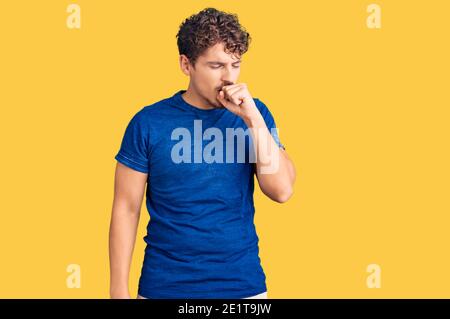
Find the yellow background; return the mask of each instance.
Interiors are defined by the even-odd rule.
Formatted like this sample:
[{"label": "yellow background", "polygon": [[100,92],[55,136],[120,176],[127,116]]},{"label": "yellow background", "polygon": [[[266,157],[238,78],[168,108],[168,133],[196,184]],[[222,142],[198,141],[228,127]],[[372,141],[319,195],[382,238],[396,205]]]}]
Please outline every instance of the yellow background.
[{"label": "yellow background", "polygon": [[[280,136],[296,166],[298,175],[293,199],[283,205],[272,202],[256,189],[256,224],[260,242],[260,255],[267,278],[269,298],[339,298],[450,297],[449,219],[449,105],[449,1],[86,1],[9,1],[0,5],[0,61],[1,149],[0,298],[109,298],[108,230],[113,196],[114,158],[129,120],[141,108],[187,87],[188,80],[179,69],[175,35],[182,20],[208,6],[236,13],[253,38],[249,52],[244,57],[240,81],[247,83],[253,96],[262,99],[272,111],[280,131]],[[140,224],[130,278],[130,292],[135,296],[143,257],[145,228],[149,218],[143,204]],[[371,3],[380,4],[382,29],[370,29],[366,27],[367,7]],[[81,6],[81,29],[68,29],[66,6],[75,2]],[[69,289],[66,285],[68,264],[81,265],[81,289]],[[381,266],[381,288],[368,289],[366,266],[373,263]]]}]

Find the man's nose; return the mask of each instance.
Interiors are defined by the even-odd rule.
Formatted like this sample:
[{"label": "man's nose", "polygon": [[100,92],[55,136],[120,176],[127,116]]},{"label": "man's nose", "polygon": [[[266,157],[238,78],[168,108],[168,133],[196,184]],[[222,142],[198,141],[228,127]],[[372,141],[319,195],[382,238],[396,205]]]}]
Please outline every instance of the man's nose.
[{"label": "man's nose", "polygon": [[225,67],[223,68],[222,69],[222,74],[221,79],[224,86],[226,85],[230,85],[234,84],[234,82],[232,76],[232,70],[229,69],[229,67]]}]

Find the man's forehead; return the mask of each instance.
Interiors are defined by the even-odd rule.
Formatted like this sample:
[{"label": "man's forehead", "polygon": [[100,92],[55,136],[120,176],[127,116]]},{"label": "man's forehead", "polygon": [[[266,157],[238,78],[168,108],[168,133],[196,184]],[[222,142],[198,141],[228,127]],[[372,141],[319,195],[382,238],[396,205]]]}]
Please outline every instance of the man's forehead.
[{"label": "man's forehead", "polygon": [[225,52],[225,49],[223,43],[219,43],[207,49],[199,58],[208,62],[211,61],[225,63],[229,63],[229,62],[233,63],[239,61],[241,57],[237,54],[234,54]]}]

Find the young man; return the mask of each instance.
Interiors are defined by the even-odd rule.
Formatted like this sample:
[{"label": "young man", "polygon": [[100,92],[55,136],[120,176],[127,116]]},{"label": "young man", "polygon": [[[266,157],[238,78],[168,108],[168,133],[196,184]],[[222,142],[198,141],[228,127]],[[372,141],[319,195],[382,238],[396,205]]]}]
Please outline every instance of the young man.
[{"label": "young man", "polygon": [[250,36],[239,23],[237,16],[208,8],[185,20],[181,25],[177,35],[181,70],[191,78],[187,90],[180,90],[170,97],[143,108],[135,114],[127,126],[120,149],[116,156],[115,189],[110,231],[110,294],[112,298],[129,298],[128,277],[142,202],[146,184],[146,204],[150,219],[144,239],[147,244],[139,283],[138,298],[265,298],[267,291],[264,272],[259,258],[258,237],[255,230],[253,197],[255,173],[263,194],[280,203],[287,201],[293,193],[295,169],[276,133],[274,120],[269,110],[260,100],[252,98],[246,85],[238,82],[241,55],[247,52]]}]

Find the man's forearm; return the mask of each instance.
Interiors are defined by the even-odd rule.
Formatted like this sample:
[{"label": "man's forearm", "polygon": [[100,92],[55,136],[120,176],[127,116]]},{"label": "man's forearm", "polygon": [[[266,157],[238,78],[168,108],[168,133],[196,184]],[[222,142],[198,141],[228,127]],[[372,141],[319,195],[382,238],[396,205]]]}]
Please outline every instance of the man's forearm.
[{"label": "man's forearm", "polygon": [[109,240],[110,268],[110,294],[111,298],[130,298],[128,284],[130,267],[134,248],[139,220],[140,212],[129,211],[129,209],[120,207],[113,207],[110,227]]},{"label": "man's forearm", "polygon": [[269,131],[262,116],[258,113],[251,117],[244,119],[251,133],[256,157],[256,167],[258,182],[262,191],[270,198],[278,202],[284,202],[288,200],[292,194],[296,175],[294,166],[286,153],[280,150]]}]

